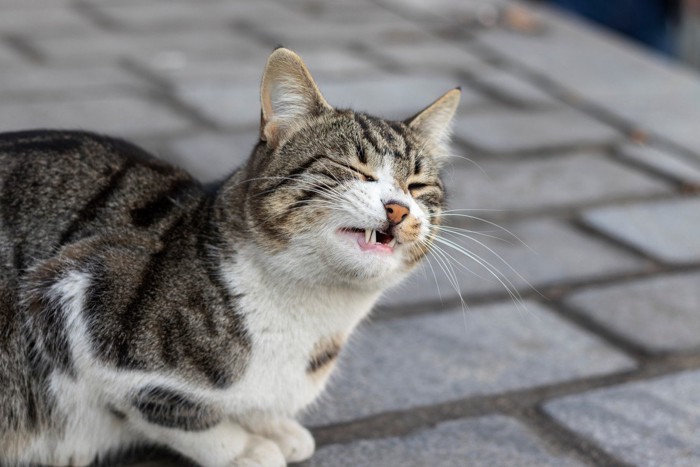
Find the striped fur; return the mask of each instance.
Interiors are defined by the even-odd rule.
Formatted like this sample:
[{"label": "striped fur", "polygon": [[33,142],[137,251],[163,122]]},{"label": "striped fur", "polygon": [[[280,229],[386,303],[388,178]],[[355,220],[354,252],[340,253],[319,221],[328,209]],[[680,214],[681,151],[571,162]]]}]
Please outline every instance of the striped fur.
[{"label": "striped fur", "polygon": [[[439,170],[446,153],[443,136],[458,102],[459,91],[449,93],[415,117],[404,122],[388,121],[350,110],[335,110],[324,100],[299,57],[284,48],[272,53],[263,78],[261,139],[248,161],[212,192],[186,173],[121,140],[85,132],[44,130],[0,134],[0,396],[0,460],[7,465],[29,462],[57,465],[84,465],[112,450],[144,442],[168,445],[203,466],[238,465],[280,465],[310,457],[314,439],[291,418],[320,395],[343,342],[384,290],[404,277],[428,251],[445,200]],[[391,232],[398,243],[392,256],[363,254],[344,232],[354,228]],[[383,205],[397,202],[411,211],[404,222],[390,224]]]}]

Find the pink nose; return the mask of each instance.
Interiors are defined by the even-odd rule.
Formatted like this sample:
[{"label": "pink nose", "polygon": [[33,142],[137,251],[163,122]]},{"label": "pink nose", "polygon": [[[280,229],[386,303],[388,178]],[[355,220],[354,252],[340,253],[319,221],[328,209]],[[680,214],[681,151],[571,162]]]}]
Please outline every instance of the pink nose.
[{"label": "pink nose", "polygon": [[387,214],[387,218],[392,225],[396,225],[400,223],[408,216],[410,211],[406,206],[396,203],[385,204],[385,209]]}]

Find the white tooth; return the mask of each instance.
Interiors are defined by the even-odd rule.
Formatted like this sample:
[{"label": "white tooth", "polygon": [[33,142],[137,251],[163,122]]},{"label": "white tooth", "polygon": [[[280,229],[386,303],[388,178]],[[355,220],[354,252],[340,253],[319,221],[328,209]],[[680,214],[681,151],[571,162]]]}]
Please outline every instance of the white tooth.
[{"label": "white tooth", "polygon": [[370,239],[373,231],[370,229],[365,229],[365,242],[368,243],[370,242]]},{"label": "white tooth", "polygon": [[373,229],[371,232],[371,237],[369,242],[368,243],[372,244],[376,243],[376,230]]},{"label": "white tooth", "polygon": [[394,248],[397,242],[395,238],[393,238],[388,244],[388,246],[393,248],[393,246]]}]

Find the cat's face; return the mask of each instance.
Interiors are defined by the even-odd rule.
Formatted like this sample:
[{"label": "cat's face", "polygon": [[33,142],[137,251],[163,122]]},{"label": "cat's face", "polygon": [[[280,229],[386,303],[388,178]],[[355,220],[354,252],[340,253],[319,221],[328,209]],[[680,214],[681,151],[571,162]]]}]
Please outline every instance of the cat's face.
[{"label": "cat's face", "polygon": [[263,80],[261,142],[249,165],[250,178],[246,204],[247,216],[260,246],[270,255],[279,259],[281,268],[288,268],[287,273],[320,282],[346,282],[383,288],[399,280],[425,256],[436,233],[444,201],[443,185],[439,177],[440,165],[447,156],[448,125],[459,101],[459,90],[451,91],[415,117],[404,122],[387,121],[352,111],[333,109],[325,102],[298,56],[285,49],[279,49],[271,55]]}]

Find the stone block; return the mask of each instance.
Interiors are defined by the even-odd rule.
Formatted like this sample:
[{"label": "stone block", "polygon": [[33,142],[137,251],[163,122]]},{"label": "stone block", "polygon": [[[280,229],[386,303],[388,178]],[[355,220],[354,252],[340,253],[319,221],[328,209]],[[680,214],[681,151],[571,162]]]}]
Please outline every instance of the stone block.
[{"label": "stone block", "polygon": [[305,419],[314,426],[359,418],[388,411],[403,410],[472,396],[493,394],[631,369],[635,365],[633,361],[609,347],[597,338],[586,333],[557,317],[536,302],[528,302],[524,310],[510,303],[503,303],[464,310],[374,322],[362,327],[342,353],[339,368],[325,397]]},{"label": "stone block", "polygon": [[484,209],[486,213],[491,209],[510,214],[531,210],[558,208],[632,197],[671,193],[671,186],[663,180],[658,180],[636,170],[627,168],[599,153],[587,152],[544,159],[517,161],[509,159],[478,162],[478,166],[458,160],[445,174],[450,206],[456,208]]},{"label": "stone block", "polygon": [[29,103],[13,103],[0,105],[0,127],[4,131],[21,130],[35,128],[81,129],[106,133],[117,136],[136,136],[179,132],[191,126],[188,120],[157,103],[150,101],[144,96],[122,96],[118,97],[98,98],[90,100],[45,101]]},{"label": "stone block", "polygon": [[572,109],[558,109],[534,111],[518,111],[511,109],[498,109],[491,111],[461,115],[457,120],[455,126],[455,135],[480,151],[491,153],[507,154],[525,151],[530,152],[562,147],[611,143],[621,136],[616,130],[585,115]]},{"label": "stone block", "polygon": [[31,38],[50,38],[66,36],[80,37],[84,40],[86,36],[96,33],[100,30],[96,25],[73,9],[47,4],[43,7],[18,9],[18,8],[3,10],[0,16],[0,30],[4,34],[20,35],[24,36],[28,29],[28,25],[31,25]]},{"label": "stone block", "polygon": [[24,59],[20,56],[18,52],[10,49],[9,47],[2,43],[0,43],[0,63],[2,63],[4,67],[15,66],[21,66],[26,69],[26,64]]},{"label": "stone block", "polygon": [[[152,62],[137,60],[139,64],[171,82],[177,87],[189,86],[194,87],[210,87],[224,88],[246,83],[254,83],[259,85],[268,55],[271,50],[260,50],[256,57],[248,53],[237,56],[233,54],[213,57],[206,56],[200,57],[191,56],[185,60]],[[380,77],[384,74],[374,64],[351,51],[341,49],[332,51],[297,49],[315,79],[324,78],[330,81],[352,81],[370,76]]]},{"label": "stone block", "polygon": [[427,306],[431,303],[455,303],[461,293],[468,304],[471,297],[496,294],[508,295],[507,290],[530,291],[545,287],[628,273],[643,269],[648,264],[621,250],[585,235],[566,224],[551,220],[535,220],[504,225],[515,237],[490,224],[476,222],[465,230],[444,229],[441,235],[446,239],[435,244],[441,252],[432,254],[408,280],[388,292],[382,300],[382,306],[398,310]]},{"label": "stone block", "polygon": [[624,243],[628,244],[661,261],[671,264],[688,264],[700,261],[700,226],[700,198],[693,197],[684,199],[677,199],[606,207],[585,211],[582,219],[589,225]]},{"label": "stone block", "polygon": [[477,56],[464,48],[448,42],[440,41],[425,42],[404,44],[385,44],[381,43],[374,45],[371,49],[372,53],[385,62],[410,70],[417,70],[434,73],[440,71],[444,72],[459,71],[471,73],[479,73],[494,69]]},{"label": "stone block", "polygon": [[681,273],[642,279],[622,284],[608,285],[585,290],[574,294],[566,299],[566,303],[577,312],[652,353],[700,350],[700,273]]},{"label": "stone block", "polygon": [[81,64],[108,63],[128,59],[138,59],[149,63],[166,64],[186,62],[193,57],[220,56],[239,58],[258,58],[263,65],[270,49],[259,44],[254,40],[224,28],[213,27],[206,30],[166,31],[161,33],[145,34],[138,34],[123,32],[104,32],[87,40],[82,37],[65,37],[46,39],[28,37],[27,40],[50,62],[63,66]]},{"label": "stone block", "polygon": [[700,446],[697,441],[697,434],[700,430],[700,372],[694,370],[649,380],[625,384],[555,400],[545,405],[545,410],[558,421],[581,436],[591,439],[612,455],[631,465],[643,467],[647,466],[690,467],[700,464]]},{"label": "stone block", "polygon": [[237,23],[262,21],[284,24],[293,24],[304,19],[293,11],[270,1],[258,0],[252,2],[211,1],[204,6],[199,2],[170,2],[120,3],[95,2],[93,6],[100,14],[124,30],[144,32],[204,29],[215,27],[228,27]]},{"label": "stone block", "polygon": [[44,99],[67,98],[83,99],[92,97],[96,98],[127,94],[136,90],[144,90],[152,88],[152,84],[119,67],[106,65],[95,67],[8,67],[0,71],[0,98],[4,101],[39,101]]},{"label": "stone block", "polygon": [[492,67],[489,69],[483,69],[477,70],[475,80],[488,91],[498,96],[507,102],[522,107],[555,107],[561,104],[542,88],[522,77],[508,71]]},{"label": "stone block", "polygon": [[349,43],[358,44],[371,49],[377,44],[413,44],[433,41],[433,36],[421,26],[397,16],[394,20],[374,21],[370,18],[366,21],[352,22],[348,21],[318,22],[310,19],[304,24],[299,24],[292,28],[287,27],[283,22],[269,23],[261,19],[257,26],[270,45],[281,44],[293,49],[310,48],[314,47],[320,48],[345,46]]},{"label": "stone block", "polygon": [[698,100],[700,81],[691,71],[652,52],[601,29],[593,29],[590,23],[584,25],[568,17],[541,8],[539,13],[545,18],[546,30],[543,34],[526,35],[494,28],[478,38],[478,42],[496,51],[499,55],[555,82],[575,98],[590,101],[629,122],[693,150],[700,158],[700,147],[695,124],[700,118],[700,107]]},{"label": "stone block", "polygon": [[425,2],[420,0],[382,0],[382,3],[399,11],[404,11],[418,17],[429,20],[438,18],[442,20],[447,20],[451,22],[467,22],[479,17],[486,19],[496,17],[498,13],[498,9],[510,3],[508,0],[437,0],[429,2]]},{"label": "stone block", "polygon": [[392,22],[400,20],[396,13],[389,10],[379,7],[370,0],[336,0],[332,2],[300,0],[296,1],[292,0],[283,2],[284,6],[291,8],[295,11],[306,16],[311,20],[315,22],[338,22],[340,21],[358,23],[363,22]]},{"label": "stone block", "polygon": [[[317,79],[321,91],[330,104],[339,108],[351,108],[390,118],[404,120],[428,105],[445,92],[455,87],[459,83],[444,77],[439,79],[417,76],[399,76],[393,75],[360,79],[344,82],[321,76]],[[177,90],[179,97],[188,104],[225,126],[251,128],[259,126],[259,81],[233,86],[189,83],[182,86]],[[462,106],[474,105],[482,99],[464,88],[463,93]]]},{"label": "stone block", "polygon": [[399,438],[388,438],[356,441],[347,444],[322,447],[309,461],[299,467],[330,466],[336,467],[379,466],[423,467],[427,466],[456,467],[466,466],[483,467],[524,465],[547,467],[584,466],[570,454],[559,452],[552,448],[519,421],[505,416],[494,415],[444,422],[430,428]]},{"label": "stone block", "polygon": [[165,159],[186,169],[201,181],[208,182],[220,180],[246,161],[258,140],[258,134],[255,130],[247,133],[227,134],[220,134],[204,133],[186,137],[171,139],[168,143],[168,150]]},{"label": "stone block", "polygon": [[684,157],[680,155],[648,145],[642,145],[629,143],[624,145],[618,150],[618,154],[624,159],[632,161],[686,184],[693,185],[700,185],[700,159],[696,162],[689,157]]}]

